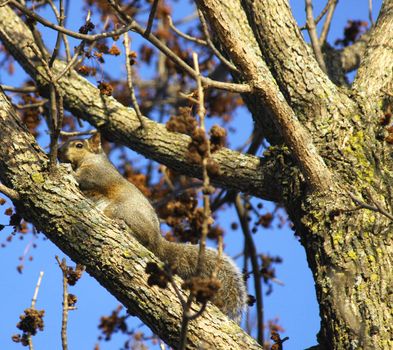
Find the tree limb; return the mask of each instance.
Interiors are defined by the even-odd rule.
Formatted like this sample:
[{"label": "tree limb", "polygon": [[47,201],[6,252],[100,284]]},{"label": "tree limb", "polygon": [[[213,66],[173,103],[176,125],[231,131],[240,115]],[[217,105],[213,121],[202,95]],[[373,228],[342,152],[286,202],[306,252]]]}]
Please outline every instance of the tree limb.
[{"label": "tree limb", "polygon": [[[328,114],[346,114],[343,112],[355,107],[354,103],[330,81],[329,77],[321,70],[310,48],[305,42],[293,16],[287,0],[257,1],[245,0],[243,3],[257,40],[267,64],[277,82],[281,91],[296,113],[299,119],[305,123],[313,134],[317,135],[320,131],[318,127],[313,129],[313,125]],[[340,111],[330,111],[332,105],[336,106]]]},{"label": "tree limb", "polygon": [[353,84],[354,90],[369,99],[373,97],[378,97],[384,95],[387,88],[392,84],[393,74],[393,48],[391,38],[389,34],[393,32],[393,1],[389,0],[384,0],[377,22],[370,33],[370,37],[364,57],[359,68],[357,76]]},{"label": "tree limb", "polygon": [[[18,211],[26,220],[30,221],[66,254],[72,259],[86,266],[88,272],[92,276],[122,303],[126,306],[130,313],[136,315],[151,328],[153,332],[173,347],[178,344],[181,316],[181,305],[173,289],[161,289],[147,285],[148,275],[144,272],[146,263],[152,261],[160,263],[155,256],[101,213],[92,207],[91,203],[81,193],[71,175],[67,173],[64,166],[58,168],[55,174],[48,172],[48,159],[25,128],[5,95],[0,90],[0,136],[2,141],[0,145],[0,180],[20,193],[20,199],[15,204]],[[219,349],[261,349],[252,338],[245,333],[238,325],[228,319],[215,306],[209,305],[203,315],[189,324],[188,333],[188,349],[212,348]],[[192,311],[197,311],[199,307],[195,304]]]},{"label": "tree limb", "polygon": [[[162,125],[145,118],[147,126],[146,130],[140,131],[140,123],[133,109],[124,106],[118,102],[114,98],[100,95],[99,90],[84,78],[72,71],[70,76],[63,77],[57,82],[63,94],[65,107],[79,117],[87,121],[99,129],[109,139],[124,145],[140,153],[188,176],[202,178],[202,171],[201,166],[190,162],[187,157],[187,148],[191,138],[185,135],[170,132]],[[275,180],[276,175],[271,163],[259,158],[243,154],[223,148],[212,155],[213,159],[219,164],[221,172],[220,176],[212,178],[212,182],[216,186],[231,188],[269,200],[280,201],[280,193],[277,182]],[[18,61],[28,74],[34,79],[42,94],[47,95],[47,80],[44,78],[46,74],[41,62],[28,45],[33,45],[33,38],[23,22],[19,18],[9,7],[0,7],[0,20],[4,25],[0,26],[0,38],[9,51]],[[59,71],[63,71],[66,63],[56,60],[53,69]],[[81,91],[85,92],[82,97]]]},{"label": "tree limb", "polygon": [[316,149],[311,136],[306,129],[299,121],[293,110],[282,94],[266,64],[250,27],[245,13],[239,1],[235,0],[228,1],[224,3],[218,0],[201,0],[196,3],[205,15],[217,37],[220,41],[230,59],[241,72],[243,79],[253,85],[253,94],[258,101],[260,105],[264,105],[276,129],[281,135],[285,143],[290,149],[309,185],[314,189],[327,189],[331,184],[330,173]]}]

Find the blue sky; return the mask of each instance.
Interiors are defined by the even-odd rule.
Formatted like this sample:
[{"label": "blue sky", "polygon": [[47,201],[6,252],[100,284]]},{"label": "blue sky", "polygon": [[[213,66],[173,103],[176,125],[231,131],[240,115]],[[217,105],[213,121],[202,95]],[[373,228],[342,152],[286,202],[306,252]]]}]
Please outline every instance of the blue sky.
[{"label": "blue sky", "polygon": [[[55,255],[64,256],[50,241],[45,240],[41,234],[34,241],[38,246],[29,250],[27,257],[33,255],[33,261],[26,261],[23,273],[19,274],[15,268],[20,263],[18,259],[33,242],[30,234],[23,241],[14,236],[13,241],[0,250],[0,262],[5,277],[0,280],[0,297],[2,301],[2,316],[0,320],[0,349],[20,349],[21,345],[11,342],[11,335],[17,333],[16,325],[19,316],[25,308],[29,307],[40,270],[45,271],[38,297],[36,308],[46,310],[45,319],[45,331],[34,337],[35,349],[60,349],[61,301],[62,295],[61,272],[55,260]],[[319,314],[315,296],[314,283],[306,261],[304,250],[299,244],[292,231],[287,228],[278,230],[275,225],[269,229],[259,231],[255,236],[257,247],[260,252],[283,256],[283,264],[277,266],[277,278],[284,282],[285,286],[274,285],[274,292],[264,298],[265,312],[265,320],[279,318],[279,323],[285,330],[284,335],[291,338],[285,345],[285,350],[296,350],[305,348],[316,344],[316,334],[319,329]],[[86,274],[70,292],[78,296],[78,310],[70,312],[68,329],[69,349],[93,349],[99,334],[97,327],[100,316],[109,314],[119,303],[94,280]],[[348,19],[368,20],[368,0],[347,0],[339,2],[329,37],[330,43],[342,36],[343,28]],[[231,148],[243,144],[250,134],[252,122],[250,116],[242,110],[235,115],[234,124],[237,129],[236,137],[231,139]],[[232,231],[228,229],[225,239],[227,254],[234,256],[241,251],[242,239],[240,231]],[[84,14],[77,8],[78,2],[72,2],[73,6],[68,27],[76,31],[83,22]],[[302,26],[305,21],[304,0],[290,1],[295,17]],[[12,78],[0,71],[0,83],[18,86],[23,79],[22,71],[18,68]],[[119,349],[125,340],[125,336],[115,336],[112,342],[100,344],[101,349]],[[227,229],[236,213],[229,210],[219,215],[220,224]],[[125,71],[122,67],[122,56],[108,60],[108,64],[113,65],[112,71],[117,71],[123,77]],[[193,10],[179,2],[173,12],[175,18]],[[55,33],[45,30],[44,39],[50,48],[53,44]],[[9,205],[9,201],[0,210],[0,224],[6,224],[9,219],[2,214]],[[318,13],[327,1],[315,1],[314,13]],[[7,227],[1,232],[0,243],[4,243],[10,231]],[[374,19],[376,19],[382,0],[374,1]],[[141,324],[137,318],[130,318],[130,327],[137,327]],[[133,45],[138,46],[141,40],[136,34],[132,34]]]}]

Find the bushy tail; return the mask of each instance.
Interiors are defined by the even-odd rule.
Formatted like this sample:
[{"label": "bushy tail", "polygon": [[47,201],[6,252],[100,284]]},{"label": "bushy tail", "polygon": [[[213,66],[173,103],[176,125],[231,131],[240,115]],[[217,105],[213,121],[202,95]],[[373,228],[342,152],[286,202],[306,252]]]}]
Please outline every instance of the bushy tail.
[{"label": "bushy tail", "polygon": [[[245,308],[247,295],[245,286],[242,275],[240,271],[231,258],[224,254],[220,263],[217,273],[217,279],[221,282],[221,286],[211,301],[225,314],[237,322],[240,322],[242,312]],[[185,280],[195,276],[197,267],[199,246],[197,245],[177,243],[167,241],[163,238],[159,245],[159,251],[154,252],[161,260],[168,263],[176,268],[176,273]],[[202,277],[210,277],[218,263],[218,255],[216,250],[209,248],[206,251],[205,265],[200,275]]]}]

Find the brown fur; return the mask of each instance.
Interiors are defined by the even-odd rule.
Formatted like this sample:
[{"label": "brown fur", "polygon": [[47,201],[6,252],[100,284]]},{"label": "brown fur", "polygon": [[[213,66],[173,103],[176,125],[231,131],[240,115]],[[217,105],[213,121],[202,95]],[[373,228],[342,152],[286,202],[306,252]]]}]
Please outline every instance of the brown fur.
[{"label": "brown fur", "polygon": [[[136,187],[121,176],[107,158],[101,147],[100,134],[95,134],[90,139],[84,140],[79,139],[66,142],[59,150],[59,158],[61,162],[71,163],[76,178],[83,193],[91,200],[109,217],[113,219],[122,220],[129,226],[132,233],[139,242],[149,249],[162,260],[175,267],[178,275],[184,279],[195,276],[198,257],[198,246],[196,245],[168,242],[161,236],[158,217],[150,203]],[[224,255],[221,262],[220,269],[217,276],[221,283],[221,287],[213,298],[212,302],[231,318],[239,321],[246,301],[246,292],[241,274],[230,258]],[[217,252],[209,248],[206,253],[205,269],[201,273],[202,277],[210,277],[217,262]]]}]

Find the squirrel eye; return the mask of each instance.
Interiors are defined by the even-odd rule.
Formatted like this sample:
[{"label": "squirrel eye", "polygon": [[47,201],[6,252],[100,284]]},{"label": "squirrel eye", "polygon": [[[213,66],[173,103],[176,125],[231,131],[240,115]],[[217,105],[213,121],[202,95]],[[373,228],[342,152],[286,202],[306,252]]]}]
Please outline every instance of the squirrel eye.
[{"label": "squirrel eye", "polygon": [[77,148],[83,148],[83,143],[78,143],[74,146]]}]

